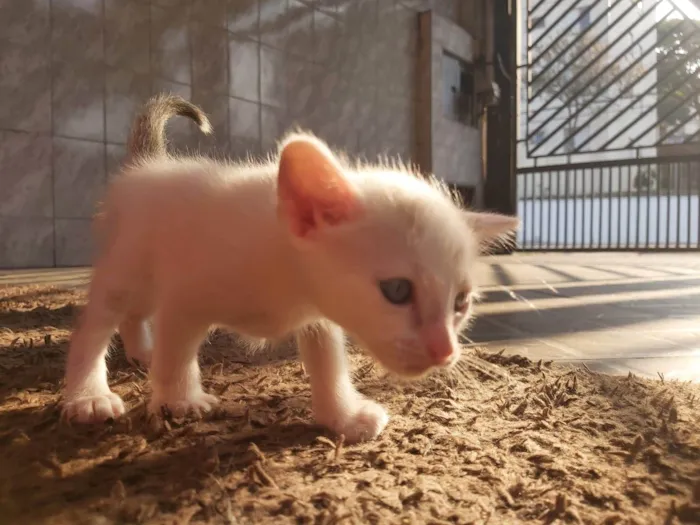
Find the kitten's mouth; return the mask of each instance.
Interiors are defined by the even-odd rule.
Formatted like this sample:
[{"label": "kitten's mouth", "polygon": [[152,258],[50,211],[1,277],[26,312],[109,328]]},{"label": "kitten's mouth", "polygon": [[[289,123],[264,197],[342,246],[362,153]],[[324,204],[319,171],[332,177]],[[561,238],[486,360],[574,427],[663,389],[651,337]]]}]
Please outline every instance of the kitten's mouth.
[{"label": "kitten's mouth", "polygon": [[420,379],[428,375],[433,369],[433,367],[408,367],[400,373],[401,375],[407,378],[412,379]]},{"label": "kitten's mouth", "polygon": [[409,378],[419,379],[426,376],[435,371],[444,370],[448,370],[454,366],[458,360],[458,356],[453,356],[447,361],[441,364],[425,364],[421,365],[409,363],[405,363],[402,371],[397,371],[399,374]]},{"label": "kitten's mouth", "polygon": [[365,350],[368,354],[388,372],[395,375],[406,379],[413,380],[421,379],[430,373],[435,370],[452,366],[456,360],[456,355],[447,362],[440,365],[430,362],[429,359],[421,360],[400,359],[393,355],[388,355],[383,352],[374,351],[370,346],[362,343],[361,340],[357,339],[359,346]]},{"label": "kitten's mouth", "polygon": [[403,378],[410,379],[419,379],[428,373],[433,368],[430,366],[425,364],[421,365],[404,360],[387,359],[380,354],[370,350],[366,346],[364,347],[370,356],[383,368],[390,373]]},{"label": "kitten's mouth", "polygon": [[431,372],[436,369],[436,367],[428,364],[419,364],[407,362],[402,362],[397,366],[392,366],[390,367],[385,365],[390,371],[397,375],[407,379],[420,379],[426,376]]}]

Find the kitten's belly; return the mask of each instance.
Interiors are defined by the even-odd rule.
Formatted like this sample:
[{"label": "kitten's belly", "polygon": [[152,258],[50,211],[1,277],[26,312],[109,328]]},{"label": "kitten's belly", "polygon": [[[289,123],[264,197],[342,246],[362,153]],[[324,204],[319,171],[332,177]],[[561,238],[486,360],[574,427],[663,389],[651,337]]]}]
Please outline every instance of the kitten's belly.
[{"label": "kitten's belly", "polygon": [[256,338],[274,339],[285,337],[302,327],[318,320],[318,314],[310,307],[301,302],[298,294],[290,293],[269,293],[269,287],[250,286],[250,282],[245,283],[239,279],[227,280],[222,274],[220,280],[209,280],[197,287],[201,298],[194,302],[207,305],[208,315],[212,323],[224,325],[236,332]]},{"label": "kitten's belly", "polygon": [[305,324],[302,319],[278,319],[264,312],[249,311],[236,315],[227,316],[214,324],[223,325],[235,332],[255,338],[268,339],[276,339],[285,337],[298,329]]},{"label": "kitten's belly", "polygon": [[190,213],[177,215],[178,222],[159,231],[161,238],[158,253],[157,270],[161,271],[163,285],[174,298],[190,307],[195,315],[201,315],[209,324],[226,326],[236,332],[258,338],[274,338],[283,337],[314,320],[314,316],[304,298],[304,293],[290,267],[288,249],[273,213],[268,210],[260,210],[252,223],[249,216],[235,211],[236,206],[229,203],[227,210],[216,213],[216,220],[206,213],[199,215]]}]

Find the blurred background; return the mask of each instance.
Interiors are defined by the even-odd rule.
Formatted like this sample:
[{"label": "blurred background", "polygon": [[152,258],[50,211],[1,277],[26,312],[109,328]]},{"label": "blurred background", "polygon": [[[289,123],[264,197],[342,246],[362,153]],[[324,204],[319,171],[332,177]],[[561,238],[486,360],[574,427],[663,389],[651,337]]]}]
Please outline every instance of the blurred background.
[{"label": "blurred background", "polygon": [[370,161],[386,156],[398,158],[447,181],[472,207],[519,215],[523,225],[509,254],[487,258],[483,266],[485,301],[467,342],[545,360],[583,361],[603,371],[700,380],[700,0],[0,0],[0,269],[0,285],[51,284],[82,287],[88,280],[91,257],[90,219],[108,181],[124,158],[127,133],[138,107],[154,93],[178,93],[204,108],[215,126],[215,136],[205,138],[185,119],[173,119],[168,130],[172,149],[239,158],[262,156],[273,151],[278,137],[293,125],[310,129],[335,147]]},{"label": "blurred background", "polygon": [[[482,116],[487,103],[494,102],[492,61],[494,5],[483,0],[308,0],[0,0],[0,269],[83,265],[91,263],[90,219],[96,203],[124,155],[128,129],[140,105],[153,94],[165,91],[182,95],[205,109],[216,128],[212,139],[203,137],[190,122],[174,118],[167,132],[174,150],[188,150],[237,158],[262,155],[273,150],[278,136],[293,125],[310,129],[336,147],[373,161],[383,154],[419,164],[422,170],[438,172],[476,205],[483,205]],[[501,11],[509,2],[498,1]]]}]

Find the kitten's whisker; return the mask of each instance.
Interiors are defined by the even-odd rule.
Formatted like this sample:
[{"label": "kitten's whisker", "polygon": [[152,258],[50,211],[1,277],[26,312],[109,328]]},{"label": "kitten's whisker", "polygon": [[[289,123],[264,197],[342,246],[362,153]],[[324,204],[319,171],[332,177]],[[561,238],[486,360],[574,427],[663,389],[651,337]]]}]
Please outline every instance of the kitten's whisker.
[{"label": "kitten's whisker", "polygon": [[510,289],[504,286],[500,286],[499,288],[503,291],[507,293],[512,299],[517,300],[518,300],[518,295]]},{"label": "kitten's whisker", "polygon": [[541,279],[542,284],[543,284],[552,292],[558,295],[559,295],[559,293],[558,289],[543,279]]},{"label": "kitten's whisker", "polygon": [[508,372],[502,368],[479,357],[473,354],[469,354],[465,353],[457,363],[455,366],[459,368],[464,372],[470,368],[475,369],[493,379],[503,379],[507,380],[509,376]]},{"label": "kitten's whisker", "polygon": [[450,368],[449,373],[457,376],[461,380],[471,379],[472,377],[464,368],[463,363],[457,362],[454,367]]},{"label": "kitten's whisker", "polygon": [[500,289],[508,294],[508,296],[514,300],[521,302],[527,305],[534,310],[539,310],[539,308],[532,302],[523,296],[516,293],[512,290],[504,286],[499,286]]}]

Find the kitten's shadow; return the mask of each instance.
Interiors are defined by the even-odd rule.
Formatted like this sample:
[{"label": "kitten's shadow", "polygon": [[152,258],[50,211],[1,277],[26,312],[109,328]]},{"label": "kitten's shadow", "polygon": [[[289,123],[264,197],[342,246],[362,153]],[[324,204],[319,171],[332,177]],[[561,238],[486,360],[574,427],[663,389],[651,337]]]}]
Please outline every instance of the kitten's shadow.
[{"label": "kitten's shadow", "polygon": [[219,478],[232,479],[241,486],[256,484],[247,473],[261,456],[272,455],[277,451],[309,447],[324,430],[312,425],[297,421],[289,423],[272,422],[264,426],[257,422],[250,423],[245,416],[178,423],[156,429],[147,418],[132,417],[133,425],[126,418],[109,424],[90,427],[73,427],[60,420],[59,406],[55,405],[44,409],[29,408],[0,412],[0,459],[0,507],[6,508],[9,513],[38,524],[47,519],[67,503],[84,508],[114,497],[115,487],[121,484],[129,498],[156,499],[164,504],[178,500]]},{"label": "kitten's shadow", "polygon": [[[19,394],[25,396],[40,391],[48,393],[56,393],[60,391],[65,370],[65,358],[67,354],[69,341],[65,340],[58,343],[50,339],[42,341],[36,338],[32,341],[18,336],[10,344],[0,345],[0,403],[4,403],[10,398]],[[256,368],[297,359],[296,347],[291,342],[285,341],[275,346],[263,349],[253,349],[244,345],[236,335],[215,330],[203,345],[200,354],[200,362],[204,370],[235,363],[252,368]],[[134,373],[136,368],[127,360],[121,340],[117,333],[112,341],[108,362],[110,377]],[[22,315],[33,315],[32,312],[0,312],[0,327],[4,320],[13,316],[20,320]],[[38,316],[36,322],[37,326],[45,326],[45,318]],[[73,307],[69,305],[64,308],[73,312]]]},{"label": "kitten's shadow", "polygon": [[[270,351],[251,352],[235,344],[235,336],[216,332],[202,348],[201,359],[204,383],[218,394],[220,389],[228,390],[223,404],[227,409],[198,421],[175,422],[153,426],[153,420],[145,417],[145,405],[139,405],[124,418],[110,424],[91,426],[70,425],[61,421],[57,395],[60,391],[67,341],[31,348],[2,347],[3,359],[10,367],[0,371],[6,380],[0,381],[0,457],[0,507],[7,516],[17,516],[17,522],[41,523],[65,508],[66,503],[81,509],[112,497],[115,485],[122,484],[129,496],[165,502],[179,501],[184,493],[198,490],[214,476],[244,479],[257,458],[249,445],[253,442],[262,453],[273,455],[276,451],[308,446],[323,430],[304,422],[312,420],[307,400],[300,401],[300,396],[282,391],[273,396],[258,394],[270,365],[295,359],[296,350],[287,344]],[[133,394],[149,383],[127,360],[117,337],[115,351],[110,354],[109,367],[113,383],[135,384],[128,390]],[[232,400],[238,399],[237,385],[242,385],[250,402],[250,410],[231,410]],[[148,399],[145,391],[140,397]]]},{"label": "kitten's shadow", "polygon": [[53,308],[49,308],[40,305],[28,310],[8,310],[0,312],[0,326],[11,328],[21,327],[21,330],[25,330],[50,326],[61,329],[68,329],[72,327],[74,322],[75,313],[77,309],[72,303]]}]

